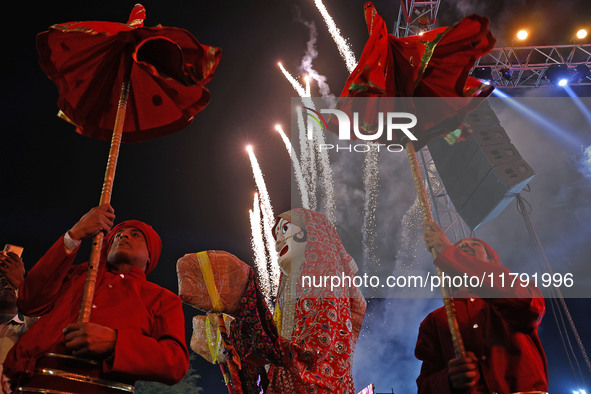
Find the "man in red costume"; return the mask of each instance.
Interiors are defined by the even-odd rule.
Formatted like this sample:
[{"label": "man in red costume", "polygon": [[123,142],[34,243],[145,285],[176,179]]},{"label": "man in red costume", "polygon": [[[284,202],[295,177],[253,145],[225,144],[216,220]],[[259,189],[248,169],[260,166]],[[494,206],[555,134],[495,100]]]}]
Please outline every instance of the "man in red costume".
[{"label": "man in red costume", "polygon": [[[511,287],[506,282],[504,287],[497,283],[484,283],[482,287],[485,291],[476,293],[473,289],[459,288],[453,291],[454,301],[461,336],[466,350],[466,357],[456,358],[452,342],[445,309],[440,308],[430,313],[421,324],[414,355],[422,362],[420,375],[417,379],[418,393],[545,393],[548,389],[548,379],[546,358],[537,331],[545,310],[545,303],[539,288],[524,286],[517,282]],[[499,256],[489,244],[476,238],[464,239],[453,245],[436,223],[427,220],[424,238],[428,249],[438,252],[434,264],[448,276],[463,275],[482,277],[486,273],[485,280],[491,273],[495,279],[504,273],[506,278],[512,278],[507,268],[501,266]]]},{"label": "man in red costume", "polygon": [[[30,271],[19,289],[18,307],[24,314],[41,317],[33,327],[23,335],[8,355],[4,365],[5,372],[25,393],[29,387],[87,393],[132,391],[135,380],[149,380],[172,384],[182,379],[188,369],[189,359],[185,342],[184,317],[179,297],[167,290],[146,280],[146,276],[157,266],[162,246],[160,238],[151,226],[136,220],[125,221],[111,229],[115,215],[110,205],[106,204],[92,209],[52,246]],[[101,254],[90,321],[85,323],[76,323],[88,264],[73,264],[82,240],[92,237],[100,231],[107,232]],[[80,382],[79,376],[87,377],[86,382]]]}]

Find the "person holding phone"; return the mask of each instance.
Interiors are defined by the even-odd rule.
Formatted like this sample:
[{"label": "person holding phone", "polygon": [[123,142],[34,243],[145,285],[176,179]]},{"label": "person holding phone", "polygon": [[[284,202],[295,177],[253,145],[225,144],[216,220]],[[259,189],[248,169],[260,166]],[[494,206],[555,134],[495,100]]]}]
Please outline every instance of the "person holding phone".
[{"label": "person holding phone", "polygon": [[23,333],[37,320],[19,315],[17,305],[17,291],[24,278],[25,271],[24,264],[21,258],[22,248],[7,244],[2,252],[0,252],[0,374],[2,377],[1,382],[3,389],[7,388],[7,379],[3,374],[3,363],[9,350],[13,347]]}]

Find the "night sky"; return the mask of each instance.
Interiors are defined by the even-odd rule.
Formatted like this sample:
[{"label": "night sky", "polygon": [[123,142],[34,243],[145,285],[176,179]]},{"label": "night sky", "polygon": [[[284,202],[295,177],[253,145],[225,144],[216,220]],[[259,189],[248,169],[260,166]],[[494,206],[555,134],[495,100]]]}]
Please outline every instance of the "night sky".
[{"label": "night sky", "polygon": [[[288,130],[291,114],[290,98],[297,95],[276,66],[279,60],[296,77],[301,76],[299,68],[311,38],[310,22],[316,27],[314,69],[325,78],[331,94],[339,95],[348,74],[313,0],[281,1],[145,1],[147,26],[162,25],[186,28],[203,44],[222,47],[222,57],[212,82],[207,85],[213,96],[209,104],[186,129],[152,141],[122,145],[112,199],[117,222],[133,218],[148,222],[160,233],[164,246],[160,263],[149,279],[177,293],[175,262],[185,254],[210,249],[226,250],[251,264],[249,211],[255,186],[245,145],[251,144],[261,166],[276,215],[291,208],[291,174],[289,157],[273,126],[279,122]],[[57,89],[39,67],[34,37],[56,22],[99,20],[126,22],[135,1],[108,0],[99,2],[78,1],[13,4],[16,12],[4,15],[19,25],[5,30],[2,70],[3,147],[0,159],[2,179],[0,191],[0,242],[24,246],[23,259],[28,270],[50,245],[99,200],[109,144],[76,134],[71,125],[57,118]],[[517,148],[536,171],[530,201],[534,208],[534,219],[554,268],[579,267],[589,261],[591,230],[588,204],[591,179],[579,170],[580,151],[561,144],[560,137],[523,133],[525,125],[508,126],[519,117],[501,105],[499,116]],[[383,299],[371,300],[356,354],[354,373],[357,391],[373,381],[380,392],[412,393],[419,366],[412,353],[420,320],[430,311],[441,304],[441,300]],[[589,1],[509,1],[487,2],[442,0],[437,25],[448,25],[475,11],[489,17],[499,46],[510,45],[513,31],[524,23],[532,27],[530,45],[568,44],[577,22],[591,25]],[[413,190],[403,156],[385,167],[378,218],[385,232],[379,233],[382,267],[404,244],[400,241],[387,242],[392,234],[399,238],[402,216],[410,207]],[[550,392],[569,394],[576,384],[556,328],[557,324],[549,311],[539,331],[549,360]],[[362,0],[326,0],[325,4],[358,59],[367,38]],[[524,228],[506,227],[502,221],[516,215],[513,203],[498,219],[476,234],[487,240],[498,237],[503,262],[517,250],[519,260],[531,251]],[[346,186],[359,181],[348,169],[351,164],[335,158],[335,184],[339,193],[339,232],[345,244],[357,236],[350,227],[360,222],[347,208],[358,188]],[[218,367],[199,359],[194,364],[201,377],[199,383],[206,393],[222,393],[226,390]],[[587,325],[588,299],[566,299],[583,344],[591,343],[591,331]],[[531,91],[505,91],[511,95],[540,97],[538,111],[555,107],[551,98],[565,94],[550,87]],[[391,29],[398,14],[398,1],[374,1],[375,6]],[[589,124],[572,125],[581,144],[591,145]],[[199,312],[186,305],[187,340],[190,336],[190,318]],[[581,357],[580,367],[589,385],[591,377]],[[589,98],[589,89],[573,88],[578,95]],[[87,247],[78,254],[81,260],[88,256]],[[361,256],[351,252],[360,264]],[[575,340],[571,344],[579,356]]]}]

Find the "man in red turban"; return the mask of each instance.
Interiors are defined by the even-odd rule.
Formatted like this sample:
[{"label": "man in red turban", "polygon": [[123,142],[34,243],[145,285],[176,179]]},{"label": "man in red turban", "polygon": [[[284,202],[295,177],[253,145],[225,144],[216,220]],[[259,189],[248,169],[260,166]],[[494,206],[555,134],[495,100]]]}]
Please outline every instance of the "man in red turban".
[{"label": "man in red turban", "polygon": [[[27,392],[27,388],[48,389],[87,393],[132,391],[135,380],[147,380],[173,384],[182,379],[188,369],[189,361],[185,340],[184,317],[180,298],[171,292],[146,280],[146,275],[153,271],[158,262],[162,246],[160,238],[151,226],[140,221],[130,220],[120,223],[111,230],[115,216],[111,206],[106,204],[92,209],[52,246],[30,271],[19,289],[18,307],[24,314],[41,317],[33,327],[23,335],[7,356],[4,366],[6,373],[21,390]],[[82,240],[92,237],[101,231],[107,232],[101,253],[94,298],[89,322],[77,323],[88,264],[73,264]]]},{"label": "man in red turban", "polygon": [[[438,225],[431,221],[427,221],[424,237],[428,250],[433,249],[438,253],[434,263],[447,276],[463,276],[484,278],[484,283],[477,288],[453,288],[452,293],[460,332],[466,351],[466,357],[456,358],[453,346],[445,309],[440,308],[430,313],[421,324],[414,355],[422,362],[421,372],[417,379],[418,393],[450,393],[546,393],[548,389],[548,378],[546,358],[537,331],[545,310],[545,303],[538,288],[517,281],[511,286],[506,282],[511,282],[508,269],[502,266],[498,255],[488,243],[476,238],[467,238],[452,244]],[[499,281],[491,282],[490,277],[498,279],[503,275],[507,278],[503,287]]]}]

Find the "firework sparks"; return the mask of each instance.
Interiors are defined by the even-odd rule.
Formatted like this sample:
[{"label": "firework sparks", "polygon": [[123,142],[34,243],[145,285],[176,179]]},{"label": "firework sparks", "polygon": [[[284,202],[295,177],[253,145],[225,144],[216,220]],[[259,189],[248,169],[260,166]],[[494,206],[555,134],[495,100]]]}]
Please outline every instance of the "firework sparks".
[{"label": "firework sparks", "polygon": [[[320,179],[324,198],[325,210],[325,214],[328,220],[336,227],[336,213],[335,196],[333,175],[333,171],[327,150],[321,150],[318,155],[318,159],[321,171],[321,175]],[[325,143],[325,139],[321,130],[314,125],[313,127],[315,139],[319,147]]]},{"label": "firework sparks", "polygon": [[582,167],[581,171],[584,175],[590,179],[591,179],[591,146],[589,146],[583,151],[583,156],[581,160]]},{"label": "firework sparks", "polygon": [[335,42],[340,53],[342,57],[345,62],[347,70],[351,73],[355,69],[357,62],[353,53],[350,47],[347,42],[342,36],[333,19],[324,5],[321,0],[314,0],[315,4],[322,16],[325,22],[332,37]]},{"label": "firework sparks", "polygon": [[278,62],[278,65],[282,72],[286,78],[291,84],[300,97],[307,97],[305,88],[285,69],[281,62]]},{"label": "firework sparks", "polygon": [[314,150],[311,141],[306,138],[306,124],[303,117],[303,113],[299,107],[296,111],[297,121],[299,133],[298,133],[300,145],[300,161],[305,182],[307,186],[310,209],[315,210],[316,208],[316,178],[317,180]]},{"label": "firework sparks", "polygon": [[378,168],[379,153],[377,148],[370,142],[371,149],[366,153],[364,158],[363,177],[365,193],[364,206],[364,223],[362,235],[363,235],[363,255],[366,263],[368,262],[377,263],[377,258],[374,253],[377,234],[375,233],[377,200],[378,190],[379,173]]},{"label": "firework sparks", "polygon": [[275,129],[278,131],[285,145],[291,159],[299,190],[301,195],[302,203],[303,208],[310,209],[310,205],[308,196],[308,192],[299,161],[290,141],[282,129],[280,125],[276,125]]},{"label": "firework sparks", "polygon": [[262,172],[253,151],[252,146],[248,145],[246,149],[249,155],[256,185],[259,193],[261,210],[263,221],[263,232],[269,258],[268,259],[267,267],[272,295],[277,293],[278,282],[279,278],[278,259],[277,253],[275,249],[275,242],[272,233],[272,228],[274,224],[275,218],[267,189]]},{"label": "firework sparks", "polygon": [[257,276],[262,291],[266,298],[268,306],[273,310],[274,306],[271,300],[271,285],[269,281],[269,274],[267,268],[265,243],[263,237],[263,232],[261,220],[261,216],[260,201],[257,193],[254,193],[253,209],[249,210],[249,214],[252,236],[251,243],[254,253],[254,259]]}]

